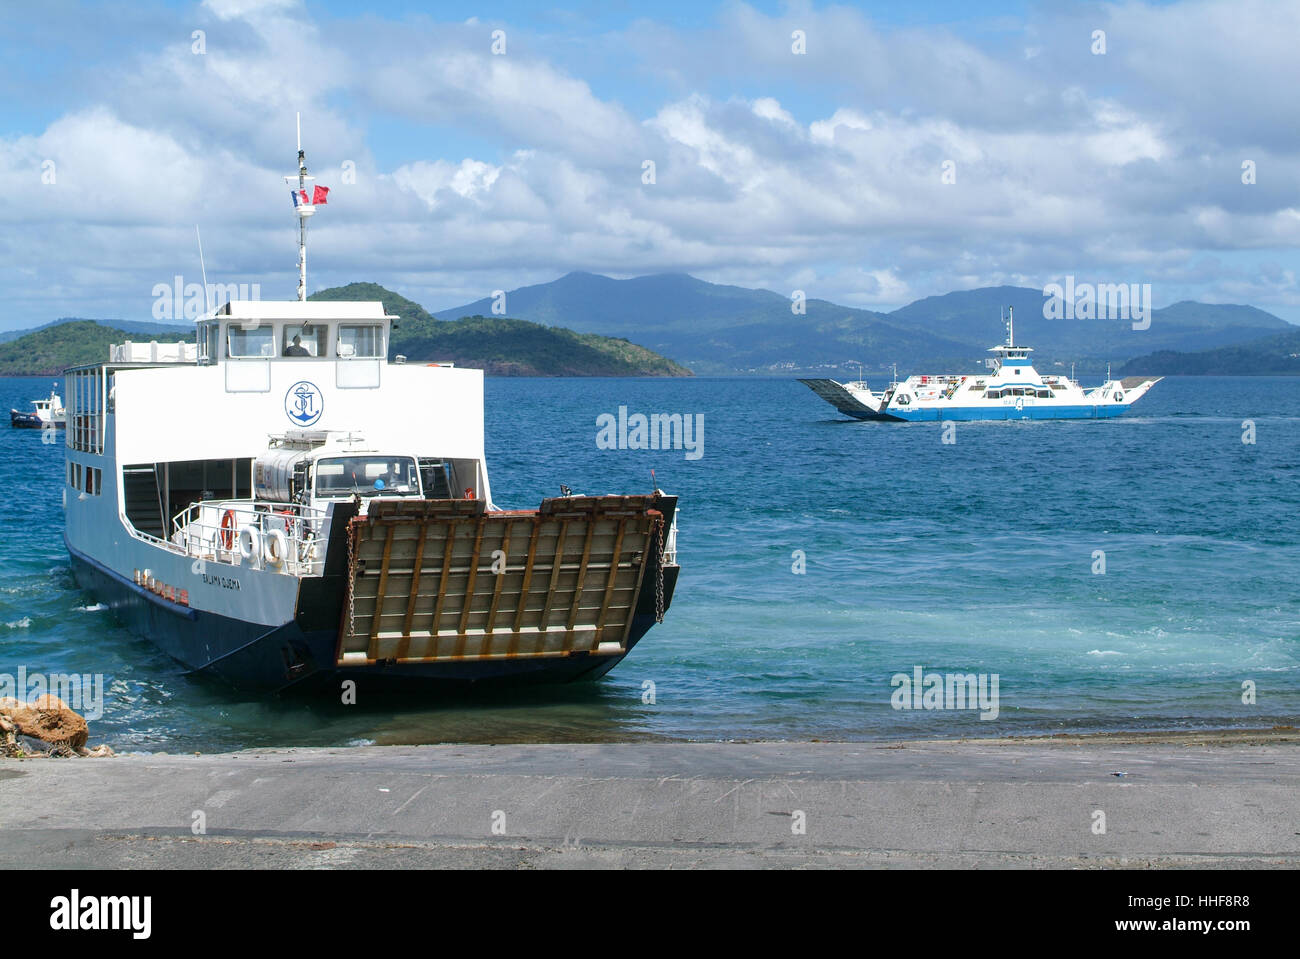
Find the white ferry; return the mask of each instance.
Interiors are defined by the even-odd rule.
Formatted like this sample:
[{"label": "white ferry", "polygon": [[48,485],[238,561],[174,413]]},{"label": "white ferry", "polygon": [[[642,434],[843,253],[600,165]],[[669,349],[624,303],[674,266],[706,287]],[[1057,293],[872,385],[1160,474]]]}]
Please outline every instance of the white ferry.
[{"label": "white ferry", "polygon": [[[483,371],[387,359],[392,318],[378,302],[308,302],[305,298],[305,227],[314,205],[296,202],[301,236],[297,301],[230,301],[198,321],[196,342],[114,345],[106,362],[67,371],[66,542],[77,579],[132,628],[196,673],[263,690],[332,690],[353,679],[357,690],[417,689],[496,681],[560,681],[602,675],[622,659],[670,606],[679,570],[675,557],[675,496],[556,496],[532,510],[504,510],[495,504],[484,457]],[[306,164],[300,148],[298,182],[306,197]]]},{"label": "white ferry", "polygon": [[53,429],[64,428],[66,424],[66,413],[62,399],[57,392],[59,384],[55,383],[49,398],[32,401],[33,411],[21,411],[11,408],[11,426],[18,428]]},{"label": "white ferry", "polygon": [[1109,379],[1096,388],[1085,390],[1078,381],[1063,376],[1038,374],[1029,356],[1032,348],[1014,345],[1014,316],[1009,312],[1007,343],[990,348],[986,374],[913,375],[900,382],[895,378],[883,392],[873,392],[863,380],[843,384],[830,379],[803,379],[799,380],[842,413],[858,419],[900,421],[1109,418],[1122,414],[1162,378],[1129,377],[1119,380]]}]

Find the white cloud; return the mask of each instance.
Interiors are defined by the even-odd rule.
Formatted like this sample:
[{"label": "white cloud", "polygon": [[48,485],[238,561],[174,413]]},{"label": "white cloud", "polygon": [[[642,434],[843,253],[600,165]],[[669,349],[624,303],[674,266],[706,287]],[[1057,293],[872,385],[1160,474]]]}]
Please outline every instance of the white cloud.
[{"label": "white cloud", "polygon": [[[1294,69],[1284,33],[1300,14],[1255,3],[1121,4],[1090,14],[1043,12],[1024,30],[976,42],[940,28],[885,29],[852,9],[803,7],[772,17],[742,4],[724,7],[714,28],[690,31],[654,24],[585,41],[622,65],[618,82],[585,75],[582,58],[561,66],[542,39],[513,31],[509,56],[490,54],[489,25],[426,20],[317,20],[299,3],[204,0],[209,52],[193,55],[187,38],[120,57],[85,101],[40,129],[0,138],[0,279],[28,315],[0,317],[0,325],[31,325],[62,314],[144,311],[152,283],[190,267],[193,224],[202,221],[209,266],[271,290],[292,288],[293,223],[281,175],[291,172],[293,113],[302,111],[309,164],[334,193],[312,228],[312,284],[368,278],[426,291],[430,304],[467,299],[578,269],[624,275],[671,270],[875,307],[964,286],[1136,269],[1206,299],[1246,289],[1265,308],[1300,304],[1294,280],[1300,225],[1292,190],[1300,178],[1300,138],[1276,78]],[[1187,269],[1199,252],[1220,250],[1281,257],[1277,269],[1197,274]],[[1109,36],[1107,57],[1090,56],[1085,26],[1099,16]],[[788,36],[795,26],[808,32],[808,55],[792,56]],[[1258,185],[1240,183],[1241,160],[1258,163]],[[39,183],[45,159],[56,162],[57,185]],[[356,164],[354,185],[338,178],[344,160]],[[656,183],[640,179],[646,158],[656,163]],[[957,182],[941,180],[949,160]]]}]

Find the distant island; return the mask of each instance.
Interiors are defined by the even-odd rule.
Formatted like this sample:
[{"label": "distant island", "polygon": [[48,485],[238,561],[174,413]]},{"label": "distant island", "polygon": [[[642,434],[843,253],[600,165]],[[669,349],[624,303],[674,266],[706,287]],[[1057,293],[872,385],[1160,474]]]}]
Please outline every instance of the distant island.
[{"label": "distant island", "polygon": [[1174,375],[1300,375],[1300,330],[1252,340],[1239,344],[1200,351],[1184,352],[1168,350],[1156,352],[1133,359],[1120,370],[1121,374]]},{"label": "distant island", "polygon": [[[764,375],[878,379],[900,373],[974,372],[982,369],[988,349],[1006,338],[1005,314],[1014,307],[1016,342],[1034,347],[1038,369],[1087,377],[1113,369],[1127,375],[1166,375],[1172,373],[1295,373],[1300,327],[1253,306],[1182,301],[1154,309],[1144,303],[1143,318],[1072,319],[1050,316],[1042,289],[1006,286],[961,290],[920,299],[885,314],[817,298],[815,289],[778,292],[712,283],[684,274],[661,274],[619,279],[577,271],[547,282],[505,292],[506,317],[493,314],[500,301],[487,298],[432,311],[375,283],[354,283],[312,293],[311,300],[379,300],[399,320],[390,349],[413,362],[450,361],[495,375],[612,376]],[[120,320],[62,320],[49,326],[0,334],[0,375],[51,374],[70,364],[100,360],[109,342],[192,339],[193,326]]]},{"label": "distant island", "polygon": [[401,317],[391,337],[390,356],[403,355],[413,362],[453,361],[459,366],[479,368],[494,376],[651,376],[658,377],[693,376],[692,370],[625,339],[592,334],[580,334],[561,327],[498,316],[468,315],[452,320],[438,320],[418,304],[375,283],[354,283],[310,294],[309,300],[380,300],[389,314]]},{"label": "distant island", "polygon": [[193,331],[187,337],[179,329],[173,334],[128,332],[93,320],[68,320],[20,336],[0,344],[0,376],[58,376],[69,367],[101,362],[107,359],[109,345],[127,340],[155,339],[172,343],[180,339],[193,342]]},{"label": "distant island", "polygon": [[[400,317],[390,341],[390,356],[403,355],[411,362],[451,362],[499,376],[677,377],[694,375],[688,368],[625,339],[577,333],[567,329],[502,317],[469,316],[453,321],[439,321],[418,304],[374,283],[353,283],[346,286],[322,290],[308,297],[313,300],[380,300],[389,314]],[[104,361],[110,345],[126,341],[193,342],[192,325],[132,324],[129,330],[90,319],[67,319],[0,342],[0,376],[58,376],[68,367]]]}]

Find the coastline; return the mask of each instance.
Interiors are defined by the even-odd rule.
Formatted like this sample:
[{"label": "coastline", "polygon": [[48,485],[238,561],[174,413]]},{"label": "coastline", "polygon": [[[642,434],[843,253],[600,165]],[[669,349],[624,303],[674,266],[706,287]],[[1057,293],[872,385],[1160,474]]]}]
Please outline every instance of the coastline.
[{"label": "coastline", "polygon": [[12,761],[0,764],[0,864],[28,868],[198,867],[291,868],[491,867],[498,868],[629,867],[633,868],[794,867],[1297,868],[1300,859],[1300,730],[1271,730],[885,743],[669,743],[260,749],[212,755],[130,755],[89,762]]}]

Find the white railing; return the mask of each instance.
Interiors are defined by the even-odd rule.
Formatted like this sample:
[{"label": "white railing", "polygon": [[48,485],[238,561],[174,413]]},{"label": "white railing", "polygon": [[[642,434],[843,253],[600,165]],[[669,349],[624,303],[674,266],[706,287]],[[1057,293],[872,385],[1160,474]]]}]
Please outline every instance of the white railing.
[{"label": "white railing", "polygon": [[110,363],[194,363],[197,359],[197,344],[193,342],[165,342],[151,341],[147,343],[128,341],[110,346]]},{"label": "white railing", "polygon": [[267,570],[296,576],[317,575],[322,573],[328,539],[329,515],[327,510],[294,504],[246,499],[242,500],[211,500],[193,504],[175,518],[169,545],[196,559],[221,564]]}]

